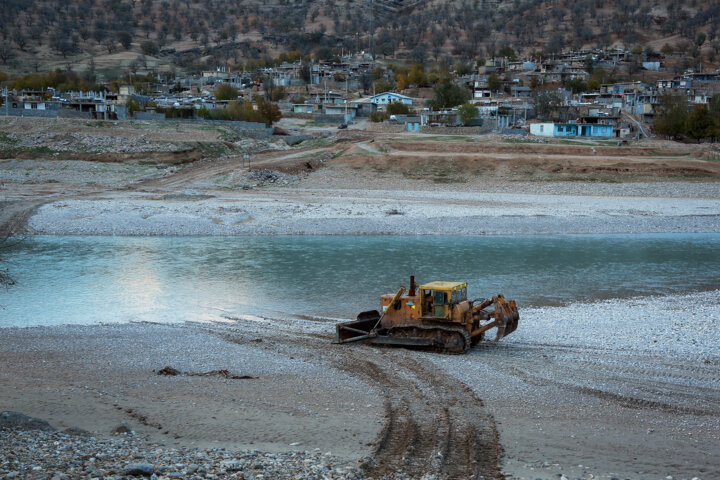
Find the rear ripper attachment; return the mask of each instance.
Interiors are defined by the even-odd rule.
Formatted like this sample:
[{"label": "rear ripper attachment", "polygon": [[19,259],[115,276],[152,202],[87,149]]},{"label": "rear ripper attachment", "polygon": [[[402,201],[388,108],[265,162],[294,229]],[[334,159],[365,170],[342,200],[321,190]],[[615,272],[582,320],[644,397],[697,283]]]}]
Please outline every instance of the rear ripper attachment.
[{"label": "rear ripper attachment", "polygon": [[395,294],[387,294],[380,296],[382,312],[375,310],[360,313],[355,321],[336,324],[336,343],[347,343],[359,341],[378,344],[425,347],[452,354],[463,353],[483,339],[486,331],[496,327],[496,341],[516,330],[519,319],[519,314],[514,300],[506,300],[502,294],[486,299],[467,300],[467,283],[459,282],[436,281],[417,286],[414,277],[410,277],[410,289],[404,296],[405,288],[401,286]]}]

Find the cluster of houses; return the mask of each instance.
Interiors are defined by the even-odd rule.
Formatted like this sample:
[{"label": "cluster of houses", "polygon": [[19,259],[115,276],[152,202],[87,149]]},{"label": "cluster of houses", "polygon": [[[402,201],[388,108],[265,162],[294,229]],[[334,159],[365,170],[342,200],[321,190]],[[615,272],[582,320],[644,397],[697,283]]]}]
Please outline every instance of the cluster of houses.
[{"label": "cluster of houses", "polygon": [[[497,59],[490,60],[470,74],[456,77],[454,82],[469,89],[472,104],[478,108],[478,118],[471,125],[549,137],[612,137],[647,136],[646,125],[654,122],[661,96],[668,93],[685,96],[689,105],[707,104],[713,96],[720,95],[720,72],[688,72],[670,79],[648,83],[637,81],[602,85],[598,90],[576,94],[562,88],[551,91],[560,102],[553,105],[552,122],[539,120],[532,85],[562,84],[570,80],[588,80],[588,61],[601,68],[618,68],[627,62],[629,53],[621,49],[607,52],[578,52],[540,61]],[[425,106],[425,101],[432,92],[429,88],[420,96],[417,89],[403,93],[384,92],[359,98],[361,77],[372,71],[373,63],[366,57],[348,57],[337,63],[316,63],[306,67],[300,62],[283,64],[263,71],[261,76],[271,79],[274,86],[284,87],[298,99],[302,93],[302,103],[281,100],[279,104],[285,116],[310,117],[317,123],[347,123],[368,117],[394,103],[405,104],[416,113],[393,116],[390,121],[402,124],[410,131],[417,131],[420,126],[460,125],[456,109],[435,111]],[[32,116],[85,117],[122,120],[129,118],[128,99],[135,99],[143,111],[133,113],[133,117],[148,120],[164,118],[163,110],[175,108],[189,110],[222,108],[228,101],[216,99],[212,94],[220,84],[230,84],[239,90],[241,99],[252,100],[253,96],[262,93],[263,85],[249,73],[218,68],[192,77],[178,78],[171,82],[158,82],[149,86],[150,94],[139,95],[131,85],[121,86],[118,92],[41,92],[29,91],[6,93],[5,114]],[[664,66],[659,56],[643,53],[642,66],[648,70],[661,70]],[[501,88],[491,89],[488,80],[493,73],[501,80]],[[386,72],[387,79],[391,78],[393,72]],[[547,111],[540,117],[548,117]]]}]

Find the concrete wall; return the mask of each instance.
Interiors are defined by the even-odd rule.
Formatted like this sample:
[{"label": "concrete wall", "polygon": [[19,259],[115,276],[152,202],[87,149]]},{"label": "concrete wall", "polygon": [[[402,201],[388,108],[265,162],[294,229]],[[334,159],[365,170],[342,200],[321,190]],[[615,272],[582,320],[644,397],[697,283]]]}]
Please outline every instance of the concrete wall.
[{"label": "concrete wall", "polygon": [[365,130],[373,132],[386,133],[401,133],[406,132],[406,127],[401,124],[393,124],[386,122],[381,122],[377,123],[368,121],[365,125]]},{"label": "concrete wall", "polygon": [[[91,119],[92,117],[91,113],[87,112],[83,112],[67,109],[50,109],[44,110],[17,108],[8,108],[6,113],[10,116],[24,117],[41,118],[66,118]],[[6,112],[5,107],[0,107],[0,116],[4,116]]]},{"label": "concrete wall", "polygon": [[298,113],[290,111],[291,112],[283,112],[283,118],[294,118],[312,120],[313,118],[313,114],[305,113]]},{"label": "concrete wall", "polygon": [[148,112],[134,112],[132,119],[142,121],[164,121],[166,116],[162,113]]},{"label": "concrete wall", "polygon": [[[264,123],[236,121],[215,120],[195,119],[165,119],[163,114],[154,114],[162,117],[159,121],[166,122],[189,123],[194,123],[212,125],[221,125],[229,128],[241,136],[259,139],[267,138],[273,134],[274,127],[267,128]],[[137,117],[136,112],[136,117],[130,120],[148,122],[157,122],[158,120],[154,118],[147,121]]]},{"label": "concrete wall", "polygon": [[375,122],[367,122],[365,125],[365,130],[374,132],[385,133],[393,133],[424,134],[455,135],[476,135],[480,134],[483,127],[437,127],[421,126],[418,132],[407,132],[407,126],[404,124],[395,124],[387,122],[373,123]]},{"label": "concrete wall", "polygon": [[535,124],[530,124],[530,133],[533,135],[547,137],[552,137],[554,133],[554,123],[539,123]]},{"label": "concrete wall", "polygon": [[345,121],[344,115],[330,115],[316,114],[312,116],[315,123],[330,124],[339,124]]},{"label": "concrete wall", "polygon": [[478,135],[481,131],[481,127],[448,127],[438,126],[440,127],[421,126],[419,133],[426,134],[456,135]]}]

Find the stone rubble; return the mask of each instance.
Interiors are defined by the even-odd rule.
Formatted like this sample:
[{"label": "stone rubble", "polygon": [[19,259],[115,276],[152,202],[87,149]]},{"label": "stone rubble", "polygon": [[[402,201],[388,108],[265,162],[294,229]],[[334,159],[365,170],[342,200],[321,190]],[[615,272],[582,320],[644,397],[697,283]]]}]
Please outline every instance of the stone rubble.
[{"label": "stone rubble", "polygon": [[250,138],[243,138],[232,142],[235,149],[239,150],[243,153],[252,153],[267,150],[289,150],[291,147],[279,139],[276,141],[272,141]]},{"label": "stone rubble", "polygon": [[263,186],[267,184],[287,185],[297,183],[298,177],[294,175],[290,175],[268,169],[263,169],[261,170],[255,170],[250,172],[244,176],[245,179],[250,180],[255,183],[255,186]]},{"label": "stone rubble", "polygon": [[11,479],[37,479],[58,480],[79,478],[111,480],[116,479],[149,478],[155,480],[178,479],[233,479],[237,480],[286,479],[338,479],[357,480],[364,478],[360,467],[332,455],[318,451],[270,453],[257,450],[233,451],[222,448],[212,449],[174,448],[150,444],[132,435],[125,435],[109,439],[36,430],[22,430],[6,428],[0,430],[0,478]]}]

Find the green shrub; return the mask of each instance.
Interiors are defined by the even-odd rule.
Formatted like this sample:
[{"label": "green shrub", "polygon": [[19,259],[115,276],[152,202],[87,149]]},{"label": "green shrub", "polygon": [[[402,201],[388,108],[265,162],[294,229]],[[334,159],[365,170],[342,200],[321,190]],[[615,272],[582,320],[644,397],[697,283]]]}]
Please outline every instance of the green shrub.
[{"label": "green shrub", "polygon": [[386,110],[387,115],[396,115],[409,114],[410,111],[407,105],[401,102],[396,102],[387,105]]},{"label": "green shrub", "polygon": [[385,121],[388,117],[386,113],[381,111],[377,111],[370,114],[369,119],[369,121],[373,122],[378,123]]},{"label": "green shrub", "polygon": [[238,90],[228,84],[223,84],[215,90],[215,95],[216,99],[221,100],[236,100],[239,94]]}]

